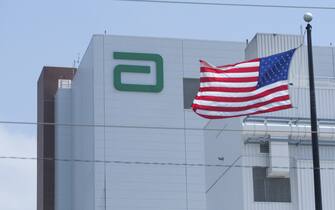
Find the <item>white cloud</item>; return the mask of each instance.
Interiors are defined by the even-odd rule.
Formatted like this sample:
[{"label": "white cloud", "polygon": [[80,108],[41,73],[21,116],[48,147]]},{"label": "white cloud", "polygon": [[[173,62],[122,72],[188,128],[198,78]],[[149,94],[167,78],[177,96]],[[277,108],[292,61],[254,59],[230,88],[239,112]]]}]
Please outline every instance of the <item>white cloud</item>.
[{"label": "white cloud", "polygon": [[[0,159],[0,205],[1,209],[12,210],[36,210],[36,160],[26,160],[4,159]],[[0,126],[0,156],[3,156],[36,157],[36,137],[34,136],[15,132]]]}]

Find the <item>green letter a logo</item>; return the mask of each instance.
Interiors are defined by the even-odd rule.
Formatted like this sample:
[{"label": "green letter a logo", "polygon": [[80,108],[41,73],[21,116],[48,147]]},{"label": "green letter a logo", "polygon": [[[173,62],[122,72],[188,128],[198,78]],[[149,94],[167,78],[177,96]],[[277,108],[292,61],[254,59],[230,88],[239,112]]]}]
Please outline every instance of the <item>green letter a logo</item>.
[{"label": "green letter a logo", "polygon": [[155,63],[156,71],[156,84],[154,85],[136,84],[132,84],[122,83],[121,78],[121,72],[134,73],[142,73],[149,74],[151,71],[150,66],[130,65],[126,65],[122,64],[118,65],[114,68],[114,86],[117,90],[124,91],[150,92],[161,92],[164,84],[163,79],[163,59],[160,55],[156,54],[143,53],[121,52],[113,52],[114,59],[123,60],[151,61]]}]

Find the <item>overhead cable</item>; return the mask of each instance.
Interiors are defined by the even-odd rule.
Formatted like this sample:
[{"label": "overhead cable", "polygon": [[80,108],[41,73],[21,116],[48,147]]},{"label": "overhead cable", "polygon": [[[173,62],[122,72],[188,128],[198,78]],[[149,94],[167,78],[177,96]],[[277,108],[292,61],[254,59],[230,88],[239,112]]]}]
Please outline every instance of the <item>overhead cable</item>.
[{"label": "overhead cable", "polygon": [[214,2],[204,2],[198,1],[200,2],[194,1],[175,1],[165,0],[167,1],[161,0],[115,0],[113,1],[126,2],[130,2],[149,3],[170,4],[177,4],[192,5],[219,6],[240,7],[247,7],[266,8],[270,8],[291,9],[306,9],[327,10],[335,10],[335,7],[329,6],[330,7],[320,6],[315,6],[295,5],[290,5],[260,4],[256,4],[238,3],[234,3]]},{"label": "overhead cable", "polygon": [[[81,159],[77,159],[55,158],[41,158],[35,157],[13,156],[0,156],[0,159],[24,160],[34,160],[51,161],[70,162],[93,163],[103,163],[112,164],[135,165],[150,165],[167,166],[200,167],[212,167],[235,168],[252,168],[256,166],[254,165],[240,165],[235,163],[235,162],[231,164],[216,164],[194,163],[172,162],[159,162],[139,161],[135,161],[113,160],[97,160]],[[272,166],[272,168],[285,169],[305,169],[312,170],[315,168],[311,167],[307,167],[287,166]],[[321,167],[318,169],[323,170],[335,170],[335,167]]]},{"label": "overhead cable", "polygon": [[[110,125],[100,124],[78,123],[59,123],[43,122],[21,121],[0,121],[0,124],[6,124],[11,125],[9,124],[20,125],[33,125],[52,126],[73,127],[92,127],[113,128],[121,128],[142,129],[164,130],[180,130],[201,131],[216,131],[220,132],[224,131],[231,132],[268,132],[268,130],[258,130],[242,129],[220,128],[211,128],[205,127],[207,128],[193,127],[179,127],[157,126],[151,126],[129,125]],[[317,133],[330,134],[334,134],[334,132],[329,132],[321,131],[323,132],[318,131]],[[301,133],[301,131],[290,131],[291,134],[297,134]],[[289,131],[285,131],[277,130],[274,132],[279,133],[286,133]],[[308,133],[312,133],[312,130],[311,132]]]}]

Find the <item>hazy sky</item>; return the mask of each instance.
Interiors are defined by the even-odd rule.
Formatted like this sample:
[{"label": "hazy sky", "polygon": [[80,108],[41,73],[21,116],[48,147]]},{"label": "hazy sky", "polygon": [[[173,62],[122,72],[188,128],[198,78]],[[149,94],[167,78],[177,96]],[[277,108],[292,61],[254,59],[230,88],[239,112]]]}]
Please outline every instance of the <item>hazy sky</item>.
[{"label": "hazy sky", "polygon": [[[60,66],[72,66],[79,53],[83,54],[93,34],[101,34],[106,30],[107,34],[181,38],[215,40],[236,41],[245,42],[246,39],[250,39],[258,32],[300,34],[300,25],[305,25],[302,19],[305,9],[283,9],[236,7],[170,4],[162,4],[127,2],[108,0],[95,1],[79,0],[74,1],[66,0],[51,1],[43,0],[28,1],[8,0],[0,0],[0,59],[1,63],[0,92],[1,99],[0,110],[0,121],[36,121],[36,83],[41,70],[44,65]],[[8,210],[35,210],[36,178],[36,169],[34,161],[0,160],[0,208]],[[16,126],[0,125],[0,156],[11,154],[17,156],[32,155],[36,154],[36,126]],[[309,10],[314,14],[313,27],[313,40],[315,45],[329,46],[330,41],[335,43],[335,31],[334,26],[335,10]],[[226,0],[220,2],[279,4],[326,6],[335,6],[334,1],[290,1],[286,0],[276,1],[233,1]]]}]

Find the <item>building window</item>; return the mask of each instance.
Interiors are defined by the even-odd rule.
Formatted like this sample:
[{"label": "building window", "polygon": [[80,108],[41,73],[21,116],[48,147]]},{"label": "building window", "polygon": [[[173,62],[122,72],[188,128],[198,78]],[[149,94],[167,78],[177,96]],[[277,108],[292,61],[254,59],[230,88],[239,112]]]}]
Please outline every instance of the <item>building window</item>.
[{"label": "building window", "polygon": [[192,105],[194,97],[195,97],[199,89],[199,85],[200,83],[199,79],[185,78],[183,80],[183,84],[184,102],[184,109],[190,109]]},{"label": "building window", "polygon": [[261,142],[260,145],[260,153],[269,153],[269,142],[268,141],[266,142]]},{"label": "building window", "polygon": [[70,89],[72,84],[72,81],[67,79],[58,79],[58,88],[63,89]]},{"label": "building window", "polygon": [[270,178],[266,176],[266,168],[264,167],[253,167],[253,179],[254,197],[254,201],[259,202],[291,202],[291,198],[290,179],[288,178]]}]

